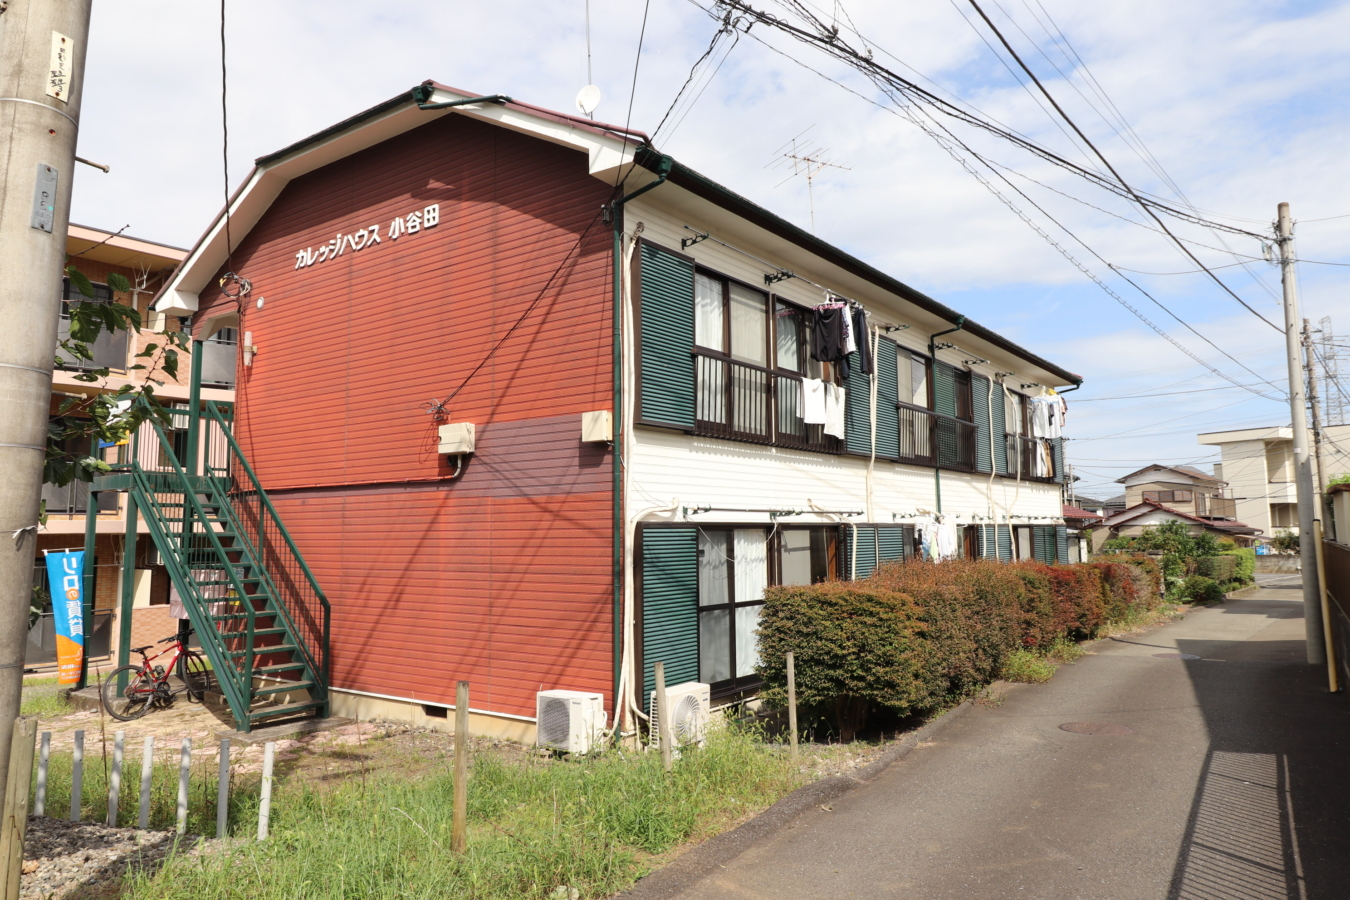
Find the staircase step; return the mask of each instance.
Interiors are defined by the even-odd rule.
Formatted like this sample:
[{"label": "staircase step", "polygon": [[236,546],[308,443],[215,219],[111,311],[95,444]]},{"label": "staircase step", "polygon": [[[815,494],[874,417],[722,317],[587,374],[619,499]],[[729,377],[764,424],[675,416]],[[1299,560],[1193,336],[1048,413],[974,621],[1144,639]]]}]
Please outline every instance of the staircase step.
[{"label": "staircase step", "polygon": [[291,662],[287,663],[277,664],[253,668],[253,676],[275,674],[283,672],[300,670],[308,668],[308,664],[304,662]]},{"label": "staircase step", "polygon": [[282,706],[270,706],[250,711],[249,718],[254,722],[268,718],[273,718],[285,715],[291,715],[309,710],[315,710],[327,705],[321,699]]},{"label": "staircase step", "polygon": [[316,683],[312,680],[301,680],[303,681],[287,682],[281,685],[271,687],[256,689],[252,692],[254,696],[268,696],[279,693],[284,693],[296,690],[305,690],[313,688]]},{"label": "staircase step", "polygon": [[[254,656],[260,656],[294,652],[299,649],[296,645],[287,643],[286,644],[263,646],[255,646],[253,650]],[[227,655],[234,657],[242,657],[249,651],[245,650],[238,650],[236,651],[227,651]]]}]

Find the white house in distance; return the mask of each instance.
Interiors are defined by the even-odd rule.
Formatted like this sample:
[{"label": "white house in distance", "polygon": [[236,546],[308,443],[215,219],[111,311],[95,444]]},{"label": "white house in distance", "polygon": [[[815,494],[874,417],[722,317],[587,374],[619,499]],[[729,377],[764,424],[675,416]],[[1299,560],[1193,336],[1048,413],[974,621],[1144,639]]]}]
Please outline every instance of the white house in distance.
[{"label": "white house in distance", "polygon": [[[1292,427],[1288,426],[1267,427],[1199,434],[1198,444],[1220,447],[1222,459],[1215,472],[1229,484],[1228,494],[1236,503],[1236,518],[1262,531],[1267,536],[1273,536],[1282,530],[1298,531]],[[1333,425],[1323,427],[1322,456],[1326,471],[1322,473],[1323,483],[1337,475],[1350,472],[1350,425]]]},{"label": "white house in distance", "polygon": [[1099,549],[1109,538],[1138,536],[1149,527],[1169,521],[1181,521],[1194,535],[1207,531],[1218,537],[1232,538],[1241,545],[1249,544],[1261,531],[1237,519],[1234,499],[1225,496],[1226,481],[1189,466],[1153,464],[1117,480],[1125,486],[1124,509],[1109,510],[1100,528],[1094,529],[1094,549]]}]

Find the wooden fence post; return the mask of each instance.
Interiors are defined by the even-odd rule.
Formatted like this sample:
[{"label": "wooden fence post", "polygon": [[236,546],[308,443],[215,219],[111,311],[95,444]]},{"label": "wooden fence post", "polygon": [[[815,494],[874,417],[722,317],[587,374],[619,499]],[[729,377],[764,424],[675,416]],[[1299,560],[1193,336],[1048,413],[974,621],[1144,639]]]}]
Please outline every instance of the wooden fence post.
[{"label": "wooden fence post", "polygon": [[26,831],[28,805],[32,783],[32,771],[37,725],[37,717],[18,717],[14,726],[7,779],[0,844],[5,874],[4,900],[18,900],[20,893],[20,877],[23,864],[23,848]]},{"label": "wooden fence post", "polygon": [[178,835],[186,832],[188,809],[190,768],[191,764],[191,737],[183,737],[181,748],[176,824]]},{"label": "wooden fence post", "polygon": [[84,738],[84,729],[74,731],[73,763],[70,814],[70,820],[76,822],[81,821],[83,762]]},{"label": "wooden fence post", "polygon": [[227,737],[220,740],[219,757],[217,819],[217,838],[226,837],[228,810],[230,762],[230,741]]},{"label": "wooden fence post", "polygon": [[39,759],[36,789],[33,814],[37,816],[45,815],[45,805],[51,741],[51,732],[42,732]]},{"label": "wooden fence post", "polygon": [[106,820],[106,824],[112,827],[117,826],[124,751],[125,731],[117,731],[115,734],[114,755],[108,790],[108,806]]},{"label": "wooden fence post", "polygon": [[456,695],[454,757],[454,787],[451,849],[455,852],[463,852],[467,846],[467,791],[469,744],[469,681],[458,681]]},{"label": "wooden fence post", "polygon": [[789,650],[786,654],[786,668],[788,703],[791,755],[794,760],[798,758],[798,726],[795,679],[795,661],[793,652]]},{"label": "wooden fence post", "polygon": [[669,721],[664,668],[664,663],[659,661],[654,663],[654,673],[657,711],[658,739],[663,768],[665,772],[670,772],[672,768],[672,732]]},{"label": "wooden fence post", "polygon": [[276,743],[272,742],[265,743],[257,839],[261,841],[267,839],[270,820],[270,812],[273,781],[273,773]]},{"label": "wooden fence post", "polygon": [[143,830],[148,829],[151,803],[151,793],[153,769],[154,735],[146,735],[143,749],[139,805],[138,827]]}]

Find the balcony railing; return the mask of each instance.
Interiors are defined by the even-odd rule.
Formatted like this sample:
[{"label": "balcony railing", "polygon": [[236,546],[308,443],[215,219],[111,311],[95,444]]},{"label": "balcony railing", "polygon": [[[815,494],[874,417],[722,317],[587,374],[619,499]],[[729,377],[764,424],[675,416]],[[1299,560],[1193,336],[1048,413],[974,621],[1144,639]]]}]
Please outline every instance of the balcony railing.
[{"label": "balcony railing", "polygon": [[127,366],[127,348],[128,332],[124,330],[110,332],[102,330],[96,340],[86,345],[89,349],[93,360],[77,360],[70,352],[59,349],[59,342],[69,339],[70,321],[69,316],[60,316],[58,328],[58,348],[56,352],[62,359],[61,369],[74,370],[104,368],[125,370]]},{"label": "balcony railing", "polygon": [[1041,481],[1054,481],[1056,476],[1053,454],[1049,440],[1009,434],[1005,436],[1008,459],[1009,471],[1017,474],[1023,479]]},{"label": "balcony railing", "polygon": [[1196,514],[1202,517],[1236,519],[1236,499],[1207,496],[1202,494],[1196,494],[1195,498],[1196,508]]},{"label": "balcony railing", "polygon": [[780,373],[739,361],[696,353],[694,357],[696,378],[696,434],[821,452],[841,453],[844,441],[823,433],[823,426],[806,424],[799,413],[801,402],[802,376]]},{"label": "balcony railing", "polygon": [[937,458],[934,447],[935,414],[930,411],[909,406],[901,405],[899,409],[899,461],[918,465],[933,466],[937,464]]},{"label": "balcony railing", "polygon": [[197,349],[203,354],[201,379],[203,384],[223,385],[233,388],[236,380],[237,341],[225,340],[214,336],[197,344]]},{"label": "balcony railing", "polygon": [[975,467],[974,443],[977,429],[973,423],[939,414],[934,417],[935,442],[938,454],[938,465],[945,468],[967,471],[973,471]]}]

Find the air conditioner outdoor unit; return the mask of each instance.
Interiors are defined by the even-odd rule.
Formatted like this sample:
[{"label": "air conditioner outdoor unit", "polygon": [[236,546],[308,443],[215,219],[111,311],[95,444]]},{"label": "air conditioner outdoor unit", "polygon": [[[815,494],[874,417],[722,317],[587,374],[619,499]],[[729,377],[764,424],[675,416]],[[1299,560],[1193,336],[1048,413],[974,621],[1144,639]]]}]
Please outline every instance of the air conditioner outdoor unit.
[{"label": "air conditioner outdoor unit", "polygon": [[589,753],[599,742],[606,725],[606,717],[602,694],[568,690],[549,690],[537,692],[537,746],[550,748],[574,754]]},{"label": "air conditioner outdoor unit", "polygon": [[[670,715],[672,743],[674,747],[691,744],[700,744],[705,740],[711,713],[710,688],[707,683],[687,682],[666,688],[668,714]],[[649,716],[653,735],[659,734],[656,691],[653,691],[650,700]]]}]

